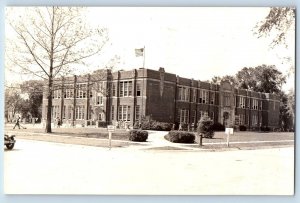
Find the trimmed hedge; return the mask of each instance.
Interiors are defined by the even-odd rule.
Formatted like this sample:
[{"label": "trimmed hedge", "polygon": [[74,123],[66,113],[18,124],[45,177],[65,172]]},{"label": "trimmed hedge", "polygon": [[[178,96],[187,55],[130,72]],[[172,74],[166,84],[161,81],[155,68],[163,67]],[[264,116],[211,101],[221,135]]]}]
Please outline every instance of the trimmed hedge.
[{"label": "trimmed hedge", "polygon": [[211,130],[218,131],[225,131],[225,126],[218,122],[215,123],[214,122],[211,128],[213,129]]},{"label": "trimmed hedge", "polygon": [[194,143],[195,141],[195,135],[192,133],[184,131],[170,131],[168,135],[165,136],[166,139],[171,142],[176,143]]},{"label": "trimmed hedge", "polygon": [[244,125],[240,125],[239,128],[240,131],[246,131],[247,129],[248,128]]},{"label": "trimmed hedge", "polygon": [[141,127],[142,130],[153,130],[166,131],[170,131],[172,128],[173,124],[171,123],[155,121],[156,120],[142,120],[141,122],[141,126],[139,126],[139,122],[137,122],[134,124],[134,128],[137,129],[139,129]]},{"label": "trimmed hedge", "polygon": [[148,132],[143,130],[131,130],[129,133],[129,140],[131,141],[142,142],[146,142],[146,141],[148,138]]}]

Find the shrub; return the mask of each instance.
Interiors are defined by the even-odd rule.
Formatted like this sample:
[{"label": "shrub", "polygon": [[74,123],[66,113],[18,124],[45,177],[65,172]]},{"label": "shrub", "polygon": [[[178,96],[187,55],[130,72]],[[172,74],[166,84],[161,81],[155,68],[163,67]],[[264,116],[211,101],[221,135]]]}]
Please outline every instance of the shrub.
[{"label": "shrub", "polygon": [[[172,128],[173,123],[161,122],[153,120],[142,119],[141,124],[141,129],[146,130],[155,130],[170,131]],[[136,129],[139,129],[139,122],[136,122],[134,125],[135,130]]]},{"label": "shrub", "polygon": [[207,116],[205,116],[201,118],[198,124],[197,131],[197,133],[201,135],[206,138],[213,138],[214,134],[214,131],[212,127],[213,125],[213,121]]},{"label": "shrub", "polygon": [[244,125],[240,125],[239,128],[240,131],[246,131],[247,129],[248,128]]},{"label": "shrub", "polygon": [[268,132],[270,131],[270,128],[265,126],[263,127],[261,127],[261,131]]},{"label": "shrub", "polygon": [[129,140],[132,141],[141,142],[145,142],[148,138],[148,132],[143,130],[131,130],[129,136]]},{"label": "shrub", "polygon": [[218,122],[215,123],[214,122],[211,128],[213,129],[211,130],[218,131],[225,131],[225,126]]},{"label": "shrub", "polygon": [[175,143],[194,143],[195,139],[195,135],[192,133],[184,131],[170,131],[168,135],[165,138],[169,141]]},{"label": "shrub", "polygon": [[98,127],[101,127],[106,128],[107,127],[107,123],[104,121],[97,121],[98,123]]}]

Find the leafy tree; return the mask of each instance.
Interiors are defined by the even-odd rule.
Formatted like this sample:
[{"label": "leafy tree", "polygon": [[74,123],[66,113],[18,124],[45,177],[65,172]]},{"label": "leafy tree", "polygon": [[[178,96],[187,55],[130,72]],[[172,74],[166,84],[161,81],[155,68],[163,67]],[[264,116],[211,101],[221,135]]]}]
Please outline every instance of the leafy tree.
[{"label": "leafy tree", "polygon": [[78,68],[78,65],[86,65],[86,59],[99,54],[108,39],[106,30],[98,28],[94,29],[90,28],[83,18],[83,8],[73,7],[56,7],[36,7],[22,9],[18,8],[7,9],[8,19],[10,27],[15,31],[16,37],[8,41],[7,52],[6,56],[12,62],[11,66],[20,73],[31,74],[43,78],[47,83],[47,95],[48,103],[46,128],[45,131],[51,133],[51,118],[52,96],[54,88],[53,83],[54,78],[69,74],[73,68]]},{"label": "leafy tree", "polygon": [[280,44],[285,44],[286,46],[286,37],[290,31],[294,31],[295,29],[295,12],[296,12],[295,8],[289,7],[271,7],[270,10],[268,14],[263,21],[259,22],[256,26],[256,34],[258,34],[258,37],[266,36],[271,34],[271,32],[275,32],[275,36],[272,42],[271,46],[273,47]]},{"label": "leafy tree", "polygon": [[280,99],[281,97],[280,106],[280,121],[279,125],[280,125],[282,130],[285,131],[287,131],[291,129],[294,129],[294,110],[293,112],[294,102],[295,102],[291,92],[290,92],[287,94],[283,92],[280,93]]},{"label": "leafy tree", "polygon": [[43,81],[39,80],[29,80],[31,81],[26,81],[21,84],[21,91],[28,94],[28,101],[27,99],[28,107],[28,112],[34,117],[41,118],[42,114],[41,110],[42,106],[43,96]]},{"label": "leafy tree", "polygon": [[235,86],[236,88],[237,86],[237,81],[235,77],[233,76],[227,75],[222,77],[218,76],[214,76],[211,80],[212,83],[215,84],[219,84],[224,81],[229,81],[230,84]]},{"label": "leafy tree", "polygon": [[214,131],[212,127],[213,125],[213,121],[207,116],[203,116],[199,121],[197,127],[197,133],[200,138],[199,145],[200,146],[204,145],[202,143],[203,137],[208,138],[212,138],[214,135]]},{"label": "leafy tree", "polygon": [[246,67],[244,68],[236,74],[236,78],[238,83],[238,88],[248,89],[253,91],[269,93],[280,93],[282,85],[286,82],[286,77],[273,65],[261,65],[254,68],[248,68]]},{"label": "leafy tree", "polygon": [[15,117],[15,114],[21,110],[21,107],[23,100],[20,95],[20,93],[16,88],[12,87],[7,87],[5,90],[5,116],[7,121],[9,121],[8,115],[9,117],[9,112],[13,113],[12,114],[12,117]]}]

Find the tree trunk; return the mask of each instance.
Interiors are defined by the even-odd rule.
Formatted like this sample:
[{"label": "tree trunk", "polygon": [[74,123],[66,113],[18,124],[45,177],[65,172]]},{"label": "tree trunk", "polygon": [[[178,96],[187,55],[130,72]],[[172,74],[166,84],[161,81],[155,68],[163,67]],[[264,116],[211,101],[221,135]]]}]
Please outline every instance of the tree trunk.
[{"label": "tree trunk", "polygon": [[199,136],[199,147],[202,147],[203,146],[202,142],[203,144],[203,135],[201,133]]},{"label": "tree trunk", "polygon": [[48,89],[48,95],[47,100],[48,98],[47,114],[46,128],[45,131],[46,133],[50,133],[52,132],[51,125],[51,117],[52,101],[52,77],[50,78],[49,76]]}]

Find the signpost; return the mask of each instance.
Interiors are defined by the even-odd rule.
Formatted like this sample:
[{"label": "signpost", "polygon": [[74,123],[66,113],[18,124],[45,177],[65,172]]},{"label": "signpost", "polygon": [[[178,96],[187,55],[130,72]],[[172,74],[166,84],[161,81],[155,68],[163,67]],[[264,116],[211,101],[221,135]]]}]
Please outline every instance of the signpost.
[{"label": "signpost", "polygon": [[116,131],[115,130],[115,126],[113,125],[109,125],[108,124],[107,129],[109,133],[109,149],[111,149],[111,146],[112,132]]},{"label": "signpost", "polygon": [[227,134],[227,147],[229,147],[229,142],[230,134],[233,135],[234,131],[234,129],[232,128],[226,128],[225,130],[225,134]]}]

